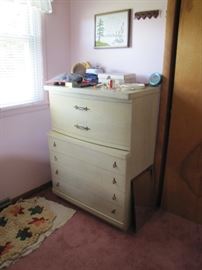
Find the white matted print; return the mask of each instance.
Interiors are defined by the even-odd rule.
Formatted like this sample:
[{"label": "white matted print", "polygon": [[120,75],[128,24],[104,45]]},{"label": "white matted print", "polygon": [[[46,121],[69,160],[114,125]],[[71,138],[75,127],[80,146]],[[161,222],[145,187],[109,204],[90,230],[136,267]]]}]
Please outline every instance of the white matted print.
[{"label": "white matted print", "polygon": [[129,9],[125,10],[117,11],[105,13],[95,15],[95,48],[114,48],[129,47],[130,22],[131,10],[132,9]]}]

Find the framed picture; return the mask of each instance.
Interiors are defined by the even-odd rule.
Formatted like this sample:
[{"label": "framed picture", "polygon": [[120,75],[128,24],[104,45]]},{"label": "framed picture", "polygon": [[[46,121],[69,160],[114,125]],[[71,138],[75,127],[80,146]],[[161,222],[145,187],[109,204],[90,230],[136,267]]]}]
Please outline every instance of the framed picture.
[{"label": "framed picture", "polygon": [[117,11],[105,13],[95,15],[95,42],[94,47],[98,49],[101,48],[120,48],[129,47],[130,33],[130,26],[131,9]]}]

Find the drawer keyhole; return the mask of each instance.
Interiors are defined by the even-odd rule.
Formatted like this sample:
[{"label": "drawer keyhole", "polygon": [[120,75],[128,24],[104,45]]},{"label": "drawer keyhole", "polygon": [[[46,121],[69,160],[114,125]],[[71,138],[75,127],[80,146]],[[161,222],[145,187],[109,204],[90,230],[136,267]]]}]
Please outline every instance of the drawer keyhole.
[{"label": "drawer keyhole", "polygon": [[117,166],[116,160],[113,164],[113,168],[116,168]]},{"label": "drawer keyhole", "polygon": [[56,156],[54,156],[54,161],[57,161],[58,160]]},{"label": "drawer keyhole", "polygon": [[116,209],[114,209],[110,212],[113,214],[117,213],[116,212]]},{"label": "drawer keyhole", "polygon": [[112,200],[116,200],[116,195],[114,194],[112,198]]},{"label": "drawer keyhole", "polygon": [[112,183],[114,184],[118,183],[117,182],[115,178],[113,178]]},{"label": "drawer keyhole", "polygon": [[54,147],[56,147],[56,143],[54,141],[53,146]]},{"label": "drawer keyhole", "polygon": [[57,176],[59,174],[58,170],[56,170],[55,173]]}]

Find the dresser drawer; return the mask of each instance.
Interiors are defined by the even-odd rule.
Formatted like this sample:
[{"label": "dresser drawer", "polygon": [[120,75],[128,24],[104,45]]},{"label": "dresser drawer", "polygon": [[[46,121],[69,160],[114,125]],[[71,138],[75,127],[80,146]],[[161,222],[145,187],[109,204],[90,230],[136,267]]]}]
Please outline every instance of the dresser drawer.
[{"label": "dresser drawer", "polygon": [[[91,164],[91,166],[95,166],[112,172],[116,174],[125,175],[126,169],[126,160],[129,153],[126,151],[111,149],[106,147],[94,145],[71,138],[70,138],[53,132],[49,134],[49,147],[52,160],[59,159],[64,163],[69,162],[64,159],[70,159],[70,157],[74,158],[79,161]],[[77,170],[80,168],[74,168]],[[56,152],[54,153],[51,152]],[[57,156],[56,154],[57,151]]]},{"label": "dresser drawer", "polygon": [[96,211],[98,211],[103,214],[111,217],[120,221],[124,221],[124,207],[113,203],[105,199],[97,192],[98,193],[89,192],[89,190],[70,185],[69,183],[65,181],[60,180],[58,181],[53,181],[53,191],[57,192],[62,193],[68,198],[73,199],[73,200],[86,205]]},{"label": "dresser drawer", "polygon": [[101,186],[103,190],[104,189],[109,190],[109,189],[118,190],[122,192],[124,192],[126,183],[125,180],[125,176],[119,174],[115,172],[112,172],[108,170],[106,170],[100,167],[99,164],[92,164],[82,160],[56,152],[50,151],[50,158],[52,166],[54,166],[54,170],[53,172],[55,175],[55,171],[60,167],[72,171],[72,174],[78,171],[82,171],[82,176],[86,179],[87,179],[89,183],[95,182],[96,185]]},{"label": "dresser drawer", "polygon": [[[67,163],[65,167],[55,163],[51,163],[52,177],[53,181],[56,182],[64,181],[68,185],[73,186],[88,192],[97,194],[104,199],[114,204],[122,206],[123,204],[125,189],[125,185],[121,190],[112,182],[113,180],[108,173],[100,169],[100,170],[95,167],[91,166],[91,168],[85,164],[79,168],[80,169],[75,170],[74,166],[72,167]],[[124,182],[124,179],[119,179],[121,184]],[[117,177],[115,181],[118,181]]]},{"label": "dresser drawer", "polygon": [[120,102],[89,99],[66,96],[50,93],[50,100],[52,124],[52,129],[76,138],[82,139],[86,141],[95,142],[100,144],[127,150],[131,149],[130,148],[131,124],[132,105],[130,101],[126,102]]}]

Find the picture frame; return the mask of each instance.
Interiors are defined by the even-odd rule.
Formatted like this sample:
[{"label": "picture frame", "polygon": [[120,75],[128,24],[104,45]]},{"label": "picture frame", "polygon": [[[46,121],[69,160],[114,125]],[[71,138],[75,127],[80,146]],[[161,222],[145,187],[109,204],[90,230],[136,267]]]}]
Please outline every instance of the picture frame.
[{"label": "picture frame", "polygon": [[131,13],[131,9],[124,9],[126,10],[122,10],[104,13],[98,14],[95,15],[95,31],[94,48],[98,49],[109,48],[126,48],[130,46],[130,29]]}]

